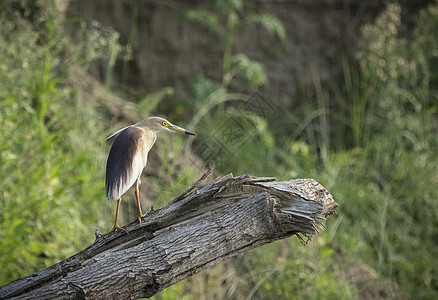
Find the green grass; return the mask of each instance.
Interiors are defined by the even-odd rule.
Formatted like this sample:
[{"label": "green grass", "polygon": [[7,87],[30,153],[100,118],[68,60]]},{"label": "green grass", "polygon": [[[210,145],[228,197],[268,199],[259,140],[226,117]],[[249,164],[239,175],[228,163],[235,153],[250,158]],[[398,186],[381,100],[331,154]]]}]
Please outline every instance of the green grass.
[{"label": "green grass", "polygon": [[[325,249],[292,247],[286,259],[278,261],[280,254],[272,254],[271,244],[232,261],[232,266],[240,276],[245,277],[244,283],[238,285],[232,280],[223,284],[222,289],[235,289],[232,295],[237,299],[252,297],[259,299],[275,296],[285,299],[294,291],[298,298],[338,298],[339,294],[331,294],[332,290],[344,288],[343,292],[351,297],[376,297],[376,290],[391,297],[406,297],[432,298],[437,296],[437,237],[436,233],[438,210],[433,201],[438,198],[435,166],[438,162],[436,133],[438,128],[436,118],[438,92],[436,64],[437,41],[433,37],[438,27],[438,6],[434,4],[420,13],[418,23],[409,40],[403,37],[399,5],[392,4],[376,19],[376,23],[364,26],[362,43],[355,48],[353,58],[344,60],[345,85],[335,84],[329,94],[330,99],[318,99],[314,105],[308,98],[303,98],[303,106],[292,113],[279,112],[275,120],[262,118],[240,108],[245,97],[234,100],[228,95],[229,99],[223,107],[211,108],[218,104],[206,102],[210,112],[196,122],[201,134],[194,147],[198,154],[212,160],[222,172],[245,173],[262,176],[275,176],[280,179],[299,177],[313,177],[329,189],[340,206],[337,217],[329,217],[327,231],[336,225],[336,232],[331,232]],[[300,260],[309,261],[308,255],[319,255],[330,252],[333,264],[333,273],[312,269],[320,274],[314,278],[305,272],[309,266],[300,264]],[[193,82],[195,99],[210,99],[220,89],[215,90],[214,85],[201,79]],[[241,261],[251,261],[251,267],[238,272]],[[236,129],[235,139],[231,140],[227,134],[229,127]],[[213,298],[224,298],[224,294],[218,292],[206,295]],[[282,287],[282,274],[289,287],[294,287],[293,291]],[[246,277],[253,272],[262,274],[254,280]],[[205,155],[204,143],[215,149]],[[296,284],[301,275],[305,283]],[[298,265],[283,268],[293,261]],[[314,290],[305,290],[308,282]],[[209,278],[199,279],[207,284]],[[353,278],[348,274],[360,274]],[[270,261],[264,265],[263,259]]]},{"label": "green grass", "polygon": [[[437,51],[438,5],[432,5],[419,14],[417,25],[409,35],[401,34],[400,7],[392,3],[375,21],[363,29],[363,40],[344,61],[344,83],[334,83],[327,94],[317,92],[317,99],[308,99],[301,93],[302,106],[290,113],[277,108],[276,118],[261,116],[241,108],[250,95],[234,93],[232,89],[238,82],[244,90],[264,83],[262,66],[243,57],[233,65],[232,53],[228,53],[229,65],[223,68],[229,72],[235,67],[243,68],[239,78],[232,78],[224,85],[199,75],[190,80],[194,99],[182,101],[169,114],[169,119],[178,124],[179,115],[194,116],[193,121],[179,124],[199,134],[192,144],[186,137],[161,135],[154,149],[161,159],[156,172],[143,178],[155,188],[149,195],[155,208],[163,205],[190,185],[202,172],[203,164],[192,153],[215,163],[218,172],[276,177],[281,180],[300,177],[313,177],[330,190],[339,205],[338,215],[328,217],[325,230],[305,246],[295,238],[279,241],[238,256],[175,285],[157,295],[155,299],[268,299],[339,299],[374,298],[380,295],[429,299],[438,297],[437,259],[438,181],[437,123],[438,95]],[[120,127],[109,118],[106,107],[91,96],[84,100],[81,89],[70,82],[67,70],[72,66],[86,68],[92,59],[103,59],[108,63],[106,85],[110,89],[114,63],[114,48],[124,53],[119,59],[126,59],[130,51],[117,44],[117,34],[96,24],[85,26],[73,37],[68,36],[69,29],[56,23],[56,13],[48,9],[46,16],[33,25],[21,16],[0,14],[0,54],[0,95],[0,285],[24,276],[62,260],[93,242],[95,229],[110,229],[115,205],[106,201],[104,191],[104,168],[109,146],[105,141],[109,128],[121,127],[139,120],[120,120]],[[142,114],[154,113],[162,98],[173,94],[173,88],[169,87],[135,100]],[[208,13],[212,19],[224,17],[218,1],[218,11]],[[130,211],[121,209],[126,222],[133,218]],[[235,136],[226,135],[227,129],[239,128]],[[124,203],[134,203],[131,195],[124,198]],[[315,77],[315,89],[321,88]]]},{"label": "green grass", "polygon": [[0,205],[2,209],[0,213],[1,226],[0,235],[0,283],[3,284],[51,265],[69,256],[93,241],[91,233],[96,228],[107,224],[103,219],[104,203],[103,182],[103,172],[100,165],[104,158],[102,150],[103,143],[102,128],[98,127],[99,116],[85,106],[77,105],[75,88],[65,84],[66,78],[62,69],[68,67],[62,64],[61,60],[66,40],[62,39],[63,35],[55,34],[49,14],[46,21],[41,23],[44,29],[39,33],[25,20],[17,16],[7,16],[2,13],[2,31],[0,37],[0,47],[7,56],[2,56],[0,78],[0,122],[0,186],[1,190]]}]

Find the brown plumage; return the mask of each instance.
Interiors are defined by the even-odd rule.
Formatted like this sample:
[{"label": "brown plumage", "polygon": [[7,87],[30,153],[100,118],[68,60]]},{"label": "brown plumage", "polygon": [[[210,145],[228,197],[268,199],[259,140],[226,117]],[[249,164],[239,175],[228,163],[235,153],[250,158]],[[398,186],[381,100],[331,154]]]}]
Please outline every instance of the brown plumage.
[{"label": "brown plumage", "polygon": [[[112,146],[108,157],[106,171],[106,195],[109,200],[117,200],[130,188],[137,179],[135,175],[141,174],[141,170],[146,166],[147,160],[147,151],[141,151],[145,144],[142,129],[134,126],[130,126],[120,133],[115,140]],[[153,133],[146,130],[144,134],[150,135],[149,140],[153,140]]]},{"label": "brown plumage", "polygon": [[135,192],[138,208],[138,219],[140,223],[143,216],[141,209],[139,198],[139,185],[142,172],[147,163],[147,157],[149,152],[156,140],[156,133],[163,131],[170,131],[193,135],[195,134],[182,128],[172,124],[168,121],[159,117],[150,117],[132,125],[124,128],[116,132],[107,138],[108,139],[118,134],[111,148],[108,158],[106,168],[106,179],[105,183],[107,199],[112,200],[118,200],[114,227],[108,234],[117,230],[127,231],[118,225],[118,217],[121,200],[121,196],[136,182]]}]

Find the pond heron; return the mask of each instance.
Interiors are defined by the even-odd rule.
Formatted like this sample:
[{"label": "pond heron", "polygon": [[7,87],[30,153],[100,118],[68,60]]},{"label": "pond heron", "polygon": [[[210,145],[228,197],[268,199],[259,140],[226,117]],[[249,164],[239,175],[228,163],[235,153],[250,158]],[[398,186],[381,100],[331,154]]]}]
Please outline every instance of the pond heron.
[{"label": "pond heron", "polygon": [[172,132],[177,132],[190,135],[196,134],[177,126],[160,117],[149,117],[133,125],[120,129],[107,138],[107,140],[118,134],[112,146],[107,160],[106,171],[106,179],[105,183],[107,199],[112,200],[117,200],[117,206],[114,226],[108,234],[118,230],[128,233],[127,230],[118,225],[118,218],[121,201],[121,196],[127,192],[131,186],[135,183],[135,192],[138,208],[138,220],[140,223],[143,216],[139,199],[139,187],[141,174],[147,163],[148,154],[156,140],[156,134],[163,131]]}]

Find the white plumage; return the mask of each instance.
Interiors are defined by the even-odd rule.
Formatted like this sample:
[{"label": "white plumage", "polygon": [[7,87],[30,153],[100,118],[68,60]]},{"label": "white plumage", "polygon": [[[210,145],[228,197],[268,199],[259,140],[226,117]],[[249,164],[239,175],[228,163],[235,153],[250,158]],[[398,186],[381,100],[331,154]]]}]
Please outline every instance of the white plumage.
[{"label": "white plumage", "polygon": [[159,117],[150,117],[130,126],[120,129],[108,137],[108,139],[118,134],[112,146],[108,157],[106,169],[106,180],[105,182],[107,198],[111,200],[118,200],[114,227],[110,232],[117,230],[127,231],[118,225],[118,216],[121,200],[121,196],[124,194],[136,183],[135,193],[139,211],[138,215],[138,219],[140,223],[143,216],[141,209],[139,198],[139,189],[140,177],[147,162],[148,154],[157,139],[156,133],[163,131],[172,131],[191,135],[195,134],[182,128],[172,124],[168,121]]}]

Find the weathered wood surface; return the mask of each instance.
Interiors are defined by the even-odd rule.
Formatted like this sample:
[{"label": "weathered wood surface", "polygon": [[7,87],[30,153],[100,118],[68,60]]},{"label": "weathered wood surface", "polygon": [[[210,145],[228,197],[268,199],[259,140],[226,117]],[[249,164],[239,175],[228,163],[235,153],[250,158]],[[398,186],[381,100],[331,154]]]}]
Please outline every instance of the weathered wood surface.
[{"label": "weathered wood surface", "polygon": [[103,237],[96,236],[96,241],[86,249],[61,262],[34,274],[0,287],[0,299],[133,299],[151,296],[177,282],[240,253],[267,243],[294,235],[308,237],[320,231],[325,216],[332,214],[336,211],[337,206],[329,192],[313,179],[299,179],[282,182],[276,182],[274,178],[260,178],[248,176],[233,177],[228,175],[199,189],[187,191],[160,209],[149,212],[140,225],[136,220],[124,227],[129,231],[129,235],[119,232]]}]

